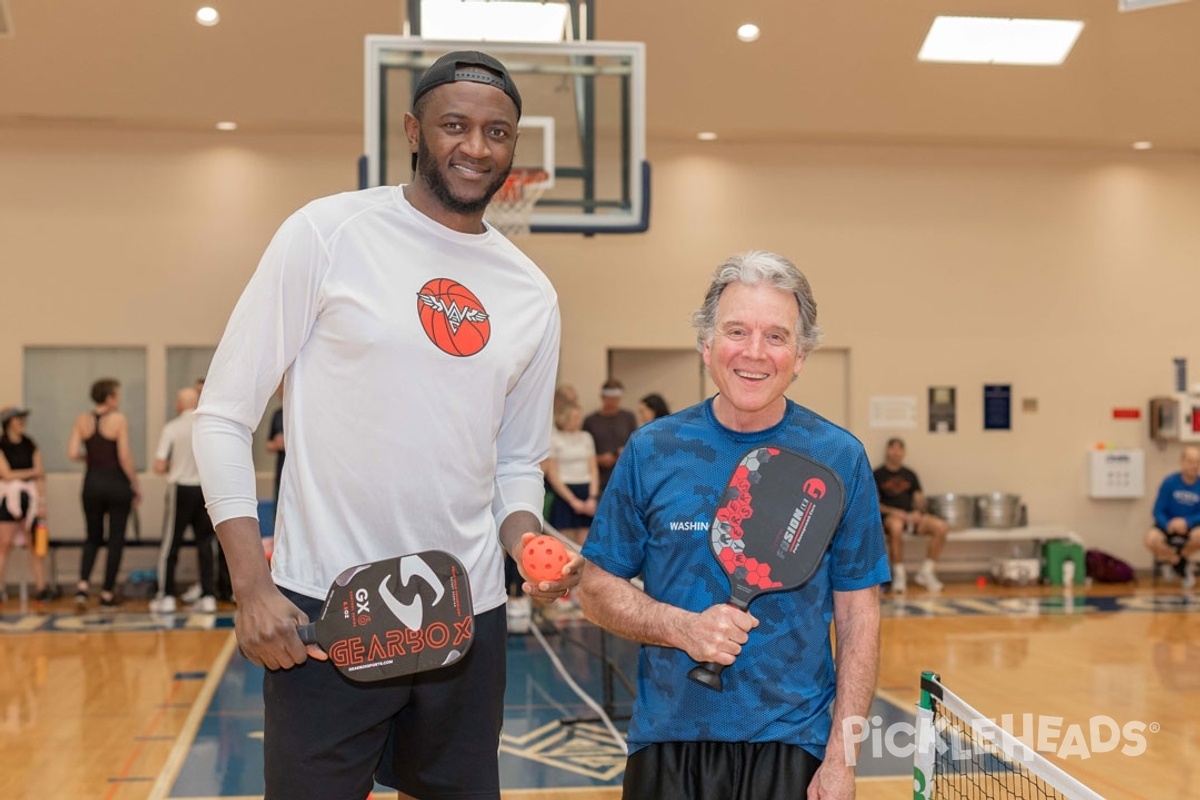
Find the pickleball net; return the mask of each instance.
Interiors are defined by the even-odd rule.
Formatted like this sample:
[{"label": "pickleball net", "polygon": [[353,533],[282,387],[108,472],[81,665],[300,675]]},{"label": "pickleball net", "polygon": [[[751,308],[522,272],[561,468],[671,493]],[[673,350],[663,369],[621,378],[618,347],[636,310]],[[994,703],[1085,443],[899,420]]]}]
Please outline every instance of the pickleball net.
[{"label": "pickleball net", "polygon": [[921,696],[917,713],[917,746],[914,759],[914,800],[1043,800],[1103,800],[1102,796],[1090,789],[1000,726],[977,711],[943,685],[937,673],[924,672],[921,679]]}]

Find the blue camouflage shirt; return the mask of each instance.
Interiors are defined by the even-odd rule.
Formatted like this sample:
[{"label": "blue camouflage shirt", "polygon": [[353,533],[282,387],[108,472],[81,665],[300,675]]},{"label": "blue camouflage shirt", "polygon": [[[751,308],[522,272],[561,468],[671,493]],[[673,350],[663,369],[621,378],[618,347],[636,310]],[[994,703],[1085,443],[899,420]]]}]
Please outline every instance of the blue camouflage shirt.
[{"label": "blue camouflage shirt", "polygon": [[644,644],[639,654],[638,687],[628,738],[631,753],[652,743],[672,741],[725,741],[780,742],[800,746],[821,760],[829,736],[835,687],[830,628],[833,615],[833,592],[865,589],[890,579],[874,477],[861,443],[850,433],[789,400],[782,421],[768,429],[747,434],[731,430],[718,423],[709,400],[650,423],[633,434],[615,468],[583,548],[584,558],[625,580],[642,575],[646,593],[654,599],[695,612],[729,601],[730,587],[726,573],[710,552],[708,528],[721,495],[739,458],[751,447],[772,445],[787,448],[829,467],[841,478],[846,494],[844,515],[815,577],[799,589],[761,595],[749,608],[759,622],[736,661],[723,672],[724,691],[718,693],[686,678],[694,663],[683,650]]}]

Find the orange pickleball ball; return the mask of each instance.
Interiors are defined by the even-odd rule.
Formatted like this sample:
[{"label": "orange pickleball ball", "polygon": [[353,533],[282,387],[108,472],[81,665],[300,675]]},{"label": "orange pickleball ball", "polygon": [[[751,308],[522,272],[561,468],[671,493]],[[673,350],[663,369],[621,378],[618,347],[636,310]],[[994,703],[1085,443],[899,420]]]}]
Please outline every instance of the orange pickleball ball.
[{"label": "orange pickleball ball", "polygon": [[526,574],[533,582],[556,581],[562,577],[562,570],[569,560],[569,556],[565,547],[557,538],[544,534],[531,540],[522,550],[522,564]]}]

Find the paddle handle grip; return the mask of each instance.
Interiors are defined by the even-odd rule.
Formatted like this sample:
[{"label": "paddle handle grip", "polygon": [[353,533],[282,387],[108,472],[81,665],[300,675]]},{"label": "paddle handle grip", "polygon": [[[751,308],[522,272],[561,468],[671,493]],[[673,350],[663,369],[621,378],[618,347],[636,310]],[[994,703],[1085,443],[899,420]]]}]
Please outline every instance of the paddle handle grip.
[{"label": "paddle handle grip", "polygon": [[302,625],[297,625],[297,633],[302,642],[307,645],[312,644],[317,644],[316,627],[316,623],[307,623]]},{"label": "paddle handle grip", "polygon": [[[689,671],[688,676],[691,679],[716,691],[723,691],[723,684],[720,676],[726,666],[713,662],[705,662]],[[726,604],[731,607],[748,612],[748,603],[739,597],[732,597]]]},{"label": "paddle handle grip", "polygon": [[688,678],[716,691],[723,691],[721,675],[726,666],[713,662],[706,662],[695,667],[688,672]]}]

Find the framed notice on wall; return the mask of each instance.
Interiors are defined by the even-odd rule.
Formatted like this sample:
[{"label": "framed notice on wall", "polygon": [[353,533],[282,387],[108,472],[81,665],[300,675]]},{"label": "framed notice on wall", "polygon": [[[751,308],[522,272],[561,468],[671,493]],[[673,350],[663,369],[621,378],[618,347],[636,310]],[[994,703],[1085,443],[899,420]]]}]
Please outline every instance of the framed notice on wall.
[{"label": "framed notice on wall", "polygon": [[917,406],[917,398],[912,396],[871,396],[869,400],[869,424],[871,428],[882,429],[912,429],[918,427]]},{"label": "framed notice on wall", "polygon": [[956,429],[956,388],[949,386],[930,386],[928,390],[928,430],[932,433],[953,433]]},{"label": "framed notice on wall", "polygon": [[1012,388],[1008,383],[1001,385],[984,385],[984,430],[1011,430],[1011,406]]}]

